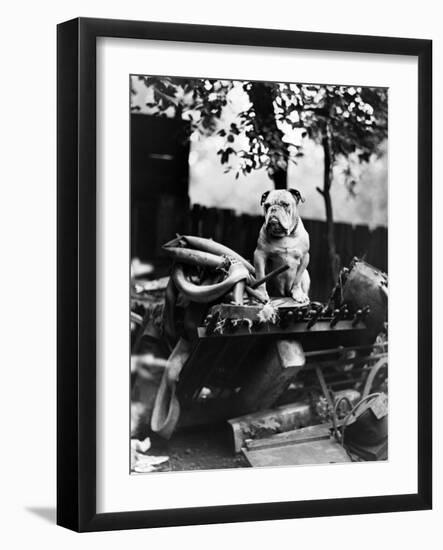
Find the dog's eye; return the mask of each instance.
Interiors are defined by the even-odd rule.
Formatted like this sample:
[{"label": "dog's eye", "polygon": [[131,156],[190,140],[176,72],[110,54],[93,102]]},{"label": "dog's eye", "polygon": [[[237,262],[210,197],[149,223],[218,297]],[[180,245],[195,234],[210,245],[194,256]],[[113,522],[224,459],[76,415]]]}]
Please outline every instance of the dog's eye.
[{"label": "dog's eye", "polygon": [[269,204],[265,204],[264,207],[265,210],[267,211],[269,207]]}]

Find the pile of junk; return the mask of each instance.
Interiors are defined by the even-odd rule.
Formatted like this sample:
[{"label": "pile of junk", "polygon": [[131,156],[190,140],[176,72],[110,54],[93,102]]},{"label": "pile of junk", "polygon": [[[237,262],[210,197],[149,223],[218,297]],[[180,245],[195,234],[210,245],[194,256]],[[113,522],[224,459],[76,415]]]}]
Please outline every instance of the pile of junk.
[{"label": "pile of junk", "polygon": [[[221,423],[230,428],[232,453],[250,466],[312,464],[387,459],[388,377],[387,301],[388,303],[387,275],[357,257],[342,270],[327,302],[311,302],[302,306],[289,297],[266,298],[257,289],[282,271],[268,273],[264,280],[256,280],[254,267],[236,252],[210,239],[181,235],[162,246],[171,263],[171,276],[153,280],[134,275],[131,279],[131,432],[134,464],[149,447],[147,443],[152,437],[166,441],[189,429],[210,429]],[[155,456],[147,469],[134,471],[154,471]]]}]

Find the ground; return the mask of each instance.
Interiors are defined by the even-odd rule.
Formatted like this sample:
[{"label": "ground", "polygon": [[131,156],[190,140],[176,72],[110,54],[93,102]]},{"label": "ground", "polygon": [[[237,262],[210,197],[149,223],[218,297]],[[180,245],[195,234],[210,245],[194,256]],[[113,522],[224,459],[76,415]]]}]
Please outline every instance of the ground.
[{"label": "ground", "polygon": [[233,450],[232,433],[229,427],[220,426],[216,428],[193,430],[182,431],[173,435],[170,441],[166,441],[154,436],[151,438],[152,446],[148,454],[169,456],[169,463],[161,470],[168,471],[221,469],[247,467],[248,463],[242,455],[234,455]]}]

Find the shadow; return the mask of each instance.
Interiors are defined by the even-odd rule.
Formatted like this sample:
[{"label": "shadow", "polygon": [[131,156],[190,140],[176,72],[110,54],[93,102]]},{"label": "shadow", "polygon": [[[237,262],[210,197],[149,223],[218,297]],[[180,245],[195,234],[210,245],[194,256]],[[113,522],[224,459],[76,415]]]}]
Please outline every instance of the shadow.
[{"label": "shadow", "polygon": [[37,507],[27,507],[26,510],[31,513],[53,524],[57,523],[56,522],[56,507],[41,507],[35,506]]}]

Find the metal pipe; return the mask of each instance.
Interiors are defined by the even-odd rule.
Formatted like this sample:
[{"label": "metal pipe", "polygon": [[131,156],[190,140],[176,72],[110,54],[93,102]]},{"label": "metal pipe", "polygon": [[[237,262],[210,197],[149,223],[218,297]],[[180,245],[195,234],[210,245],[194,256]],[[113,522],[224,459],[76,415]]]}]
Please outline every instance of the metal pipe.
[{"label": "metal pipe", "polygon": [[262,279],[260,279],[254,282],[251,286],[252,290],[257,288],[271,278],[272,278],[280,274],[289,269],[289,264],[285,264],[265,275]]}]

